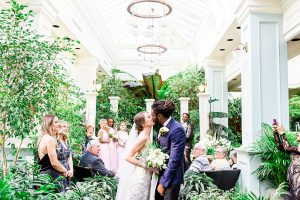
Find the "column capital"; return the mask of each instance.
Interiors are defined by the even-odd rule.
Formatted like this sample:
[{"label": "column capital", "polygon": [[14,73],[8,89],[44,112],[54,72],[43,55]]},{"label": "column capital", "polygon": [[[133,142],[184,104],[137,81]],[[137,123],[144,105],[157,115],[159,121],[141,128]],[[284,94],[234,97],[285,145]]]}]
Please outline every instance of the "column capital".
[{"label": "column capital", "polygon": [[189,101],[191,99],[188,97],[179,97],[179,101]]},{"label": "column capital", "polygon": [[116,96],[109,96],[109,98],[108,96],[109,100],[120,100],[120,97]]},{"label": "column capital", "polygon": [[89,92],[85,92],[85,95],[88,96],[98,96],[98,93],[96,92],[91,92],[87,91]]},{"label": "column capital", "polygon": [[199,98],[203,97],[201,98],[205,97],[207,97],[211,96],[207,93],[199,93],[198,92],[197,97]]},{"label": "column capital", "polygon": [[234,12],[236,14],[236,18],[238,22],[239,25],[241,25],[247,18],[251,13],[270,14],[277,14],[282,13],[282,8],[281,1],[279,0],[272,1],[266,0],[262,0],[258,1],[254,0],[250,0],[246,1],[241,1],[241,2]]},{"label": "column capital", "polygon": [[145,99],[146,104],[148,102],[154,102],[156,100],[154,99]]}]

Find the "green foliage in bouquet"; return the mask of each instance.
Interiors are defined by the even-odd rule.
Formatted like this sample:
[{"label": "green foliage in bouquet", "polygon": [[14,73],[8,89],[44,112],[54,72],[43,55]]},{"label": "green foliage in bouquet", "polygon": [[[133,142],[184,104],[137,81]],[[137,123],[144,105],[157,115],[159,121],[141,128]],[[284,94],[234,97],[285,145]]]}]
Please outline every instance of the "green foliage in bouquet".
[{"label": "green foliage in bouquet", "polygon": [[[284,152],[277,149],[273,133],[272,127],[267,124],[263,123],[262,125],[263,133],[253,144],[251,148],[251,153],[249,154],[255,158],[259,158],[260,162],[259,167],[254,171],[260,181],[266,180],[272,183],[276,188],[282,183],[286,181],[286,173],[288,168],[290,164],[290,155]],[[287,138],[291,145],[295,145],[296,139],[296,134],[286,133]]]},{"label": "green foliage in bouquet", "polygon": [[[17,138],[21,141],[20,146],[16,147],[12,145],[12,151],[15,155],[14,163],[17,162],[20,151],[20,147],[24,139],[30,136],[36,136],[39,131],[35,129],[40,122],[42,115],[51,111],[56,112],[60,116],[67,118],[66,120],[70,122],[72,127],[76,123],[74,131],[71,129],[72,134],[78,133],[77,128],[83,117],[79,113],[73,114],[83,107],[82,102],[77,99],[80,95],[76,87],[72,84],[67,72],[64,67],[67,62],[71,61],[70,56],[74,52],[75,44],[80,43],[67,37],[54,39],[38,34],[32,27],[34,16],[34,12],[25,5],[20,4],[13,0],[4,3],[9,4],[9,8],[0,10],[0,116],[0,142],[2,153],[2,164],[4,176],[7,171],[7,164],[5,148],[8,138]],[[68,99],[62,99],[68,94]]]}]

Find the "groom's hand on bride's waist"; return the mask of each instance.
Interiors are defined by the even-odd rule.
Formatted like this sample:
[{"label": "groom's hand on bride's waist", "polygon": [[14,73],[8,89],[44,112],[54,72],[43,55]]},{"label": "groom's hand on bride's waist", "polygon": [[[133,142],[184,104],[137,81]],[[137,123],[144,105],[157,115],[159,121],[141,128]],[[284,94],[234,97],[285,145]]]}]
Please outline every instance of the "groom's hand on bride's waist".
[{"label": "groom's hand on bride's waist", "polygon": [[165,190],[164,186],[161,184],[159,184],[157,188],[158,193],[162,196],[164,196]]}]

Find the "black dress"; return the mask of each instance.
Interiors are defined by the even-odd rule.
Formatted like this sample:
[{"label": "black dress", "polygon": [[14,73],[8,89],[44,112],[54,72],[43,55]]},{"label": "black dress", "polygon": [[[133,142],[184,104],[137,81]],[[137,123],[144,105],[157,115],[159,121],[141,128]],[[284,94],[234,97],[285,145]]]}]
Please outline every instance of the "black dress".
[{"label": "black dress", "polygon": [[[67,171],[71,170],[70,169],[69,162],[69,158],[71,154],[71,150],[69,145],[66,142],[66,148],[58,139],[57,141],[57,146],[56,150],[57,154],[57,157],[62,166],[64,166]],[[61,190],[64,191],[66,191],[69,187],[71,183],[70,179],[67,177],[63,177],[63,178],[59,180],[61,186]]]},{"label": "black dress", "polygon": [[285,134],[279,135],[278,132],[274,131],[274,135],[275,139],[278,149],[279,149],[288,153],[290,153],[291,157],[291,163],[288,169],[287,174],[287,179],[290,191],[290,195],[292,195],[287,199],[300,199],[300,152],[297,147],[291,146],[287,139]]},{"label": "black dress", "polygon": [[43,174],[47,174],[51,176],[53,180],[57,179],[60,175],[61,177],[61,173],[55,169],[53,167],[51,164],[48,154],[45,154],[43,158],[39,160],[38,164],[41,165],[40,173]]}]

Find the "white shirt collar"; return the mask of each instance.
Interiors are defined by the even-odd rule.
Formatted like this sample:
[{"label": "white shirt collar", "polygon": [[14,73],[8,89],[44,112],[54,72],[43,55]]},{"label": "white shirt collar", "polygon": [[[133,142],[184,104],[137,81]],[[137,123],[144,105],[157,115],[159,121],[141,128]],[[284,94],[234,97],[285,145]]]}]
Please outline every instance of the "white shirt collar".
[{"label": "white shirt collar", "polygon": [[167,121],[162,125],[165,127],[166,127],[171,120],[172,119],[171,116],[170,116]]}]

